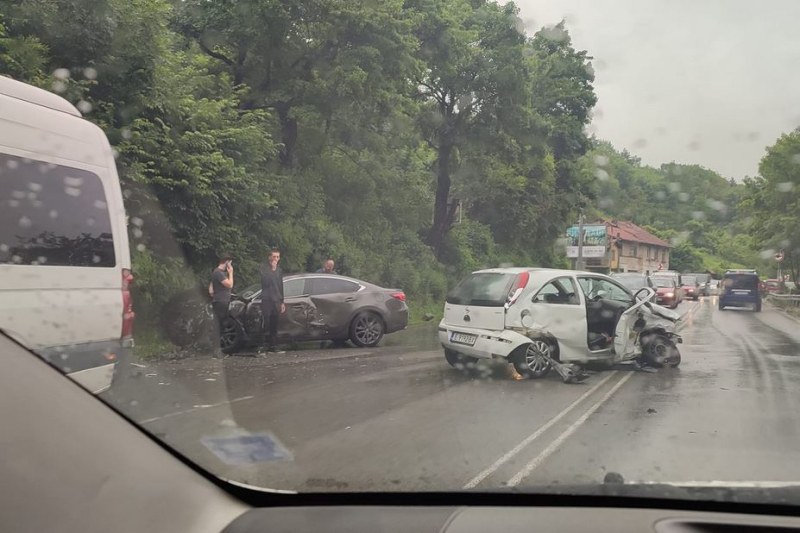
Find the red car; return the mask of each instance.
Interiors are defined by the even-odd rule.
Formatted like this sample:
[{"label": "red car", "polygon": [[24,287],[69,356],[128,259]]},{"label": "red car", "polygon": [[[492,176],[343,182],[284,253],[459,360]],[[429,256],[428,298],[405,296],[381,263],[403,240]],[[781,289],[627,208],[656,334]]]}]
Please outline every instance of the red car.
[{"label": "red car", "polygon": [[681,288],[677,286],[674,278],[670,277],[653,277],[652,279],[656,292],[656,303],[673,309],[676,308],[682,299]]},{"label": "red car", "polygon": [[780,292],[781,288],[780,284],[780,280],[776,279],[768,279],[763,281],[761,287],[762,292],[767,293],[776,293]]},{"label": "red car", "polygon": [[682,290],[684,295],[688,298],[690,298],[696,301],[699,299],[701,293],[701,289],[699,281],[696,277],[683,275],[682,278]]}]

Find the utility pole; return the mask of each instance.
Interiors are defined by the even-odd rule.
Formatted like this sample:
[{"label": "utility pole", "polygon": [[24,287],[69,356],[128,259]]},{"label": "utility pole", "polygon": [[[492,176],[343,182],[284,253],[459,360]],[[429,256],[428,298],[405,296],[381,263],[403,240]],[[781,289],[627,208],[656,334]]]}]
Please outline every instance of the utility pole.
[{"label": "utility pole", "polygon": [[585,270],[583,262],[584,229],[584,219],[583,210],[581,209],[579,217],[578,234],[578,254],[576,262],[576,270],[580,271]]}]

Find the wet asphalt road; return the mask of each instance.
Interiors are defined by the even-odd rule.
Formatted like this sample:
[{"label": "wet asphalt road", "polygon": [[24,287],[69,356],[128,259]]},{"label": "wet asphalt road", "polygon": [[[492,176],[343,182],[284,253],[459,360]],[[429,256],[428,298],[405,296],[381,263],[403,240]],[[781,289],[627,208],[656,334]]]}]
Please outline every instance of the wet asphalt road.
[{"label": "wet asphalt road", "polygon": [[[628,481],[704,482],[711,481],[800,481],[800,324],[766,305],[762,313],[717,310],[715,296],[697,302],[684,302],[679,309],[684,315],[681,367],[650,373],[619,369],[595,372],[583,385],[564,385],[555,373],[542,380],[518,380],[508,364],[489,363],[468,376],[448,366],[436,341],[435,324],[415,328],[387,337],[382,347],[302,350],[262,359],[237,355],[220,361],[204,356],[132,366],[105,397],[138,423],[216,475],[253,485],[285,490],[443,490],[551,484],[600,483],[608,472],[618,472]],[[250,434],[266,434],[291,456],[241,465],[229,464],[202,442],[204,438],[228,438]]]}]

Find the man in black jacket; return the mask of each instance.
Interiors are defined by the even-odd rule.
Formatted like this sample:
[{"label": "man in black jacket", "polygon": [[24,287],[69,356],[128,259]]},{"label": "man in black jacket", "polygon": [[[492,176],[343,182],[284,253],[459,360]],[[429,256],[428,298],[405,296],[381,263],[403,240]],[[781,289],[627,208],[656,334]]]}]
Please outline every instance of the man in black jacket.
[{"label": "man in black jacket", "polygon": [[267,263],[260,268],[261,290],[261,306],[266,350],[271,353],[284,353],[277,349],[275,344],[279,319],[279,315],[285,312],[283,281],[283,272],[279,266],[280,258],[280,250],[273,248],[269,254]]}]

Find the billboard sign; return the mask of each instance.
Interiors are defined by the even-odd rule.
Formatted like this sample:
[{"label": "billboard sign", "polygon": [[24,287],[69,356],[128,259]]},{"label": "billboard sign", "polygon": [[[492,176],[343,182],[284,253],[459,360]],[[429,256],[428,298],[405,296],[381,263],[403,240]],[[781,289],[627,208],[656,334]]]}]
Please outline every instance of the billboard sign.
[{"label": "billboard sign", "polygon": [[[605,257],[607,249],[607,233],[605,225],[583,225],[584,234],[583,253],[583,258],[598,258]],[[578,226],[573,226],[567,229],[567,239],[566,254],[568,258],[578,258]]]}]

